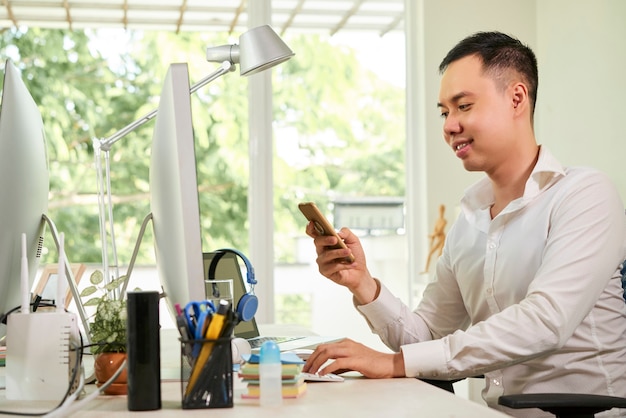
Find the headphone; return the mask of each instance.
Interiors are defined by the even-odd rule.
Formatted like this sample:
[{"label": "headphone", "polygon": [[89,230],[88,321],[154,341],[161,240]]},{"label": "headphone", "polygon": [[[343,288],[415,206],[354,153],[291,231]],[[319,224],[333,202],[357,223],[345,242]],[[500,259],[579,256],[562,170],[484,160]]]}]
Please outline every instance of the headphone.
[{"label": "headphone", "polygon": [[224,248],[216,250],[208,270],[208,280],[210,281],[215,280],[215,272],[220,259],[227,253],[232,253],[239,257],[244,262],[247,272],[247,282],[250,286],[250,291],[244,294],[237,303],[236,311],[240,319],[246,322],[252,320],[257,311],[258,303],[258,299],[254,292],[254,287],[257,283],[252,265],[246,256],[238,250],[229,248]]}]

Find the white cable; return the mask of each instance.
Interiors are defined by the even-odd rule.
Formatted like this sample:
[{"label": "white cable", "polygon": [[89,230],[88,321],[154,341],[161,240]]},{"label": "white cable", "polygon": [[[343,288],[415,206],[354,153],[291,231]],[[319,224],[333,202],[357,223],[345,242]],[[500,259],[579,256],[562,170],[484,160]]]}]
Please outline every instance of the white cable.
[{"label": "white cable", "polygon": [[[82,362],[82,353],[78,352],[79,347],[75,344],[72,343],[73,348],[77,351],[76,356],[77,354],[77,362],[76,366],[77,368],[76,372],[79,373],[79,383],[77,388],[67,396],[65,400],[56,408],[45,415],[45,417],[56,417],[67,409],[72,402],[80,395],[84,388],[85,383],[84,368]],[[76,377],[76,373],[72,373],[71,381],[69,382],[69,386],[68,391],[70,391]]]},{"label": "white cable", "polygon": [[21,314],[30,314],[30,299],[29,278],[29,274],[27,252],[27,243],[26,234],[23,232],[22,237],[21,246],[22,250],[21,259],[21,274],[20,278],[21,306]]},{"label": "white cable", "polygon": [[79,384],[76,390],[56,409],[43,416],[46,418],[54,418],[63,416],[67,416],[66,411],[71,407],[71,403],[75,401],[84,388],[85,383],[84,374],[85,373],[81,373],[80,376]]},{"label": "white cable", "polygon": [[61,232],[59,236],[59,246],[57,280],[56,297],[55,301],[56,307],[56,311],[61,313],[65,311],[65,306],[66,304],[65,299],[66,289],[66,285],[65,254],[64,243],[65,241],[63,232]]},{"label": "white cable", "polygon": [[[62,416],[70,416],[74,412],[82,408],[84,404],[89,402],[94,399],[101,394],[102,391],[108,387],[114,382],[124,369],[126,365],[126,359],[120,366],[113,376],[102,385],[98,389],[79,401],[72,404],[65,406],[65,402],[63,407],[59,408],[43,417],[50,418]],[[78,394],[78,391],[74,392]]]}]

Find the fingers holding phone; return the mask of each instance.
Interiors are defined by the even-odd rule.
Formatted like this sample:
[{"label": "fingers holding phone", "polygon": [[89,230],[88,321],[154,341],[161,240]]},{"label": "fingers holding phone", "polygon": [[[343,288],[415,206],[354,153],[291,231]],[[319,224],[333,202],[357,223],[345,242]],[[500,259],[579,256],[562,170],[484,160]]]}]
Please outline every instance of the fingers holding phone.
[{"label": "fingers holding phone", "polygon": [[[305,202],[298,205],[300,210],[309,222],[306,233],[316,239],[316,249],[317,243],[322,242],[324,248],[339,249],[350,252],[341,257],[341,262],[347,264],[353,263],[355,259],[352,253],[343,240],[337,233],[334,228],[327,219],[313,202]],[[321,251],[318,249],[318,255],[321,255]],[[326,237],[332,237],[332,239]]]},{"label": "fingers holding phone", "polygon": [[367,269],[365,257],[359,238],[348,229],[344,227],[338,234],[315,205],[311,201],[298,206],[309,222],[306,229],[307,234],[313,237],[318,256],[317,263],[321,274],[338,284],[347,287],[353,294],[359,304],[367,304],[376,298],[379,290],[378,283],[371,275]]}]

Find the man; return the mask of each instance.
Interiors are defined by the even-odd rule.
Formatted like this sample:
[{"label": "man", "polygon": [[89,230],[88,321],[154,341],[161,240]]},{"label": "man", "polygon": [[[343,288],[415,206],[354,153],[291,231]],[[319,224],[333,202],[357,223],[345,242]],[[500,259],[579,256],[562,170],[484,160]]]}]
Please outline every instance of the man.
[{"label": "man", "polygon": [[[533,119],[537,90],[537,65],[533,52],[514,38],[498,32],[473,34],[456,45],[439,65],[442,75],[438,107],[443,118],[444,139],[468,171],[483,171],[487,176],[467,190],[461,202],[461,214],[449,231],[442,256],[438,260],[433,282],[429,284],[418,307],[413,312],[367,271],[365,254],[357,237],[345,227],[339,233],[349,250],[329,250],[336,238],[319,236],[309,223],[306,233],[314,238],[320,273],[353,292],[355,304],[373,330],[396,353],[381,353],[350,340],[319,346],[307,362],[304,371],[326,373],[353,369],[369,377],[417,377],[429,379],[454,379],[484,374],[486,385],[482,395],[490,406],[498,408],[497,399],[504,394],[550,392],[589,393],[626,396],[626,311],[620,281],[620,265],[626,256],[626,221],[622,202],[612,183],[602,174],[589,168],[563,168],[544,146],[538,146],[534,134]],[[507,410],[511,415],[536,416],[538,411]],[[356,261],[350,265],[337,262],[351,251]]]}]

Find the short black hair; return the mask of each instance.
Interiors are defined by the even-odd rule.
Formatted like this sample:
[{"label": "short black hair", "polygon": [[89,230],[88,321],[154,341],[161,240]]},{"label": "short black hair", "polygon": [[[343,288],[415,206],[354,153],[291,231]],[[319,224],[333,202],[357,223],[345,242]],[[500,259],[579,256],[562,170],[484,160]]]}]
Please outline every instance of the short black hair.
[{"label": "short black hair", "polygon": [[538,80],[538,69],[536,56],[532,50],[517,39],[504,33],[494,31],[492,32],[478,32],[462,40],[450,50],[439,66],[439,70],[442,74],[452,62],[473,55],[479,57],[483,63],[484,72],[491,75],[497,80],[504,81],[506,70],[513,70],[519,74],[527,85],[531,102],[531,117],[534,111],[537,98]]}]

